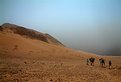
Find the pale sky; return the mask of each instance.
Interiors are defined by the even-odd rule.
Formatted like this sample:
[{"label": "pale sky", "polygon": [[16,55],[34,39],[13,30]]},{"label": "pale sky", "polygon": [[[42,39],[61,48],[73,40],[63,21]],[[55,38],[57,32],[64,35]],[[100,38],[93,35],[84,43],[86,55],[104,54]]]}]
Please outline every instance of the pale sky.
[{"label": "pale sky", "polygon": [[44,33],[48,33],[56,38],[68,47],[73,48],[78,50],[82,50],[91,52],[102,55],[121,55],[121,0],[0,0],[0,24],[7,23],[11,23],[23,26],[28,28],[37,30]]}]

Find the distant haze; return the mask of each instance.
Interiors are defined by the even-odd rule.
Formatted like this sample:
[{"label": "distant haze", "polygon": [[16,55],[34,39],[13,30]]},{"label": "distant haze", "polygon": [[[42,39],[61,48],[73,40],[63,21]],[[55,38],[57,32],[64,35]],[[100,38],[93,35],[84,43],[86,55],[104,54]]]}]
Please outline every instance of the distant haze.
[{"label": "distant haze", "polygon": [[73,48],[78,50],[82,50],[102,55],[121,55],[121,0],[0,0],[0,24],[6,23],[6,22],[15,24],[37,30],[41,32],[46,32],[58,39],[61,42],[68,47]]}]

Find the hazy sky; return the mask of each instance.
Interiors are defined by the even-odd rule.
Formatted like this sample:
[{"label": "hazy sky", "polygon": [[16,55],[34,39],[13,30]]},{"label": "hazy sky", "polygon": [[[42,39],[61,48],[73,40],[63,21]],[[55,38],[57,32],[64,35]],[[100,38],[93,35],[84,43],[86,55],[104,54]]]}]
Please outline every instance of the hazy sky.
[{"label": "hazy sky", "polygon": [[121,55],[121,0],[0,0],[0,24],[6,23],[7,22],[15,24],[20,25],[46,33],[46,32],[50,34],[56,38],[60,41],[65,45],[72,48],[82,50],[93,52],[97,54],[108,55]]}]

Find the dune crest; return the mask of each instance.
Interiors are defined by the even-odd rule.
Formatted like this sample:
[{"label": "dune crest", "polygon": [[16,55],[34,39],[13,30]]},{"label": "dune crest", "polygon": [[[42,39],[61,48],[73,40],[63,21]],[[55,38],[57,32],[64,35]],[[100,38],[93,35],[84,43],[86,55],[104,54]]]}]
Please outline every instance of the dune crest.
[{"label": "dune crest", "polygon": [[20,26],[13,24],[7,23],[5,23],[0,26],[0,31],[2,31],[12,33],[19,34],[19,35],[28,37],[28,38],[40,40],[45,42],[57,45],[64,46],[63,44],[56,39],[50,35],[46,33],[45,34],[34,30],[30,29]]}]

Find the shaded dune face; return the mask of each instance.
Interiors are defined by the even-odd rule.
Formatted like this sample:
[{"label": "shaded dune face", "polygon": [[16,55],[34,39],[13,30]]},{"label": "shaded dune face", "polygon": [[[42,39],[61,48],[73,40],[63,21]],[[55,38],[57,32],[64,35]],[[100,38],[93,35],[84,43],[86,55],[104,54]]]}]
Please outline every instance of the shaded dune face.
[{"label": "shaded dune face", "polygon": [[52,44],[64,46],[64,45],[53,37],[51,35],[42,33],[34,30],[25,28],[26,27],[18,26],[13,24],[7,23],[4,24],[0,26],[0,31],[4,31],[7,30],[7,32],[12,32],[16,34],[20,34],[19,35],[28,37],[28,38],[40,40],[48,43],[52,43]]}]

